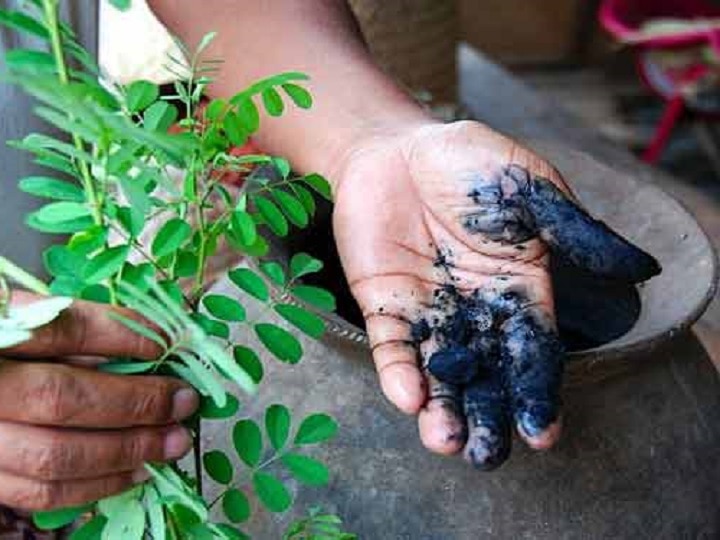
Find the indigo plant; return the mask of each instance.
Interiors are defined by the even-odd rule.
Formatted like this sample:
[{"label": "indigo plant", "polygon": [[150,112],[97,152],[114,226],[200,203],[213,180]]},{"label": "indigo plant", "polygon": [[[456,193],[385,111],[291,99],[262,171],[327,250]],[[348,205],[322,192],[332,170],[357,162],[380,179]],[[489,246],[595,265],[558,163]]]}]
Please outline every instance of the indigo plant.
[{"label": "indigo plant", "polygon": [[[7,81],[19,85],[38,101],[34,113],[66,135],[59,138],[34,132],[10,144],[31,154],[49,173],[20,179],[20,190],[49,201],[27,217],[27,225],[43,233],[68,235],[65,243],[53,245],[42,254],[51,281],[47,285],[3,258],[0,262],[0,347],[7,347],[30,339],[33,330],[54,319],[77,298],[132,308],[154,324],[150,327],[116,314],[115,318],[162,348],[162,356],[150,362],[121,357],[97,368],[108,372],[136,375],[150,373],[176,376],[190,383],[202,397],[202,406],[191,426],[194,442],[192,466],[146,464],[152,480],[123,493],[87,506],[35,514],[35,524],[44,529],[59,528],[80,519],[82,526],[73,533],[72,539],[247,539],[239,527],[251,517],[250,493],[270,512],[286,512],[292,505],[292,495],[276,472],[282,467],[300,483],[318,487],[328,482],[328,468],[304,450],[333,438],[338,428],[333,418],[320,412],[295,420],[290,410],[279,402],[268,407],[260,422],[250,418],[237,419],[240,402],[224,389],[228,380],[246,393],[255,392],[264,377],[261,357],[265,352],[280,362],[295,364],[303,357],[302,345],[290,328],[319,339],[325,325],[318,313],[335,309],[334,297],[324,289],[302,284],[302,277],[321,270],[322,262],[304,253],[296,253],[286,267],[267,258],[269,234],[282,237],[309,224],[315,211],[315,195],[330,199],[330,186],[320,175],[294,176],[286,159],[264,155],[239,155],[231,149],[243,146],[260,125],[259,105],[273,118],[282,115],[288,104],[307,110],[312,104],[311,95],[301,84],[309,78],[301,73],[284,73],[259,81],[227,100],[215,99],[200,107],[220,62],[202,58],[214,35],[207,35],[192,52],[179,43],[186,59],[168,57],[168,69],[177,76],[173,96],[161,96],[159,86],[143,80],[122,86],[103,81],[97,64],[58,15],[59,0],[29,0],[24,11],[0,10],[0,23],[45,43],[40,49],[13,49],[6,54]],[[241,267],[228,272],[238,295],[208,294],[208,262],[223,243],[257,261],[258,271]],[[340,518],[316,510],[290,527],[285,538],[355,538],[341,530]],[[222,448],[201,448],[201,428],[207,422],[226,422],[242,469],[238,470]],[[22,307],[11,306],[11,281],[50,298]],[[231,328],[242,325],[256,334],[264,351],[231,342]],[[229,189],[222,181],[227,172],[247,175],[241,190]],[[257,318],[248,317],[243,301],[249,297],[266,305]],[[214,499],[204,498],[203,473],[222,489]],[[279,325],[263,319],[272,310],[288,324]],[[163,224],[147,238],[150,226],[160,218]],[[129,1],[113,0],[115,7],[126,8]],[[221,512],[225,519],[215,523],[211,516]]]}]

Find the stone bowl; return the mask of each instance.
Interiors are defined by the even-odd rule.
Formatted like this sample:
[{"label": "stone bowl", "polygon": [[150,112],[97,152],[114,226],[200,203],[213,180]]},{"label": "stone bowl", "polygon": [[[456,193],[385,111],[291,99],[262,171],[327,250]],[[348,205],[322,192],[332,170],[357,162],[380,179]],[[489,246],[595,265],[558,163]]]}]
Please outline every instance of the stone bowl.
[{"label": "stone bowl", "polygon": [[[623,329],[623,334],[602,345],[569,353],[565,382],[571,386],[597,380],[632,368],[634,359],[654,350],[698,319],[714,295],[717,279],[717,259],[709,239],[689,212],[658,187],[607,167],[586,154],[553,144],[537,142],[530,144],[559,169],[583,205],[596,217],[606,222],[617,231],[656,257],[662,265],[663,273],[638,287],[639,310],[629,328]],[[368,339],[363,329],[336,314],[319,314],[325,319],[328,333],[331,337],[368,347]],[[291,241],[274,241],[270,257],[282,263],[287,262]],[[298,251],[298,245],[292,245],[292,251]]]}]

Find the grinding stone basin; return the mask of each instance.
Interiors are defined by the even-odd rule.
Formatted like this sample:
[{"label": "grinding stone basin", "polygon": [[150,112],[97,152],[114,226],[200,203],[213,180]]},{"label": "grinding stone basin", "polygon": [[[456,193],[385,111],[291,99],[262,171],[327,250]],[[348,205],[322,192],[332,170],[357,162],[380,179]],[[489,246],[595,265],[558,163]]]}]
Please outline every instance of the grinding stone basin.
[{"label": "grinding stone basin", "polygon": [[[598,377],[629,367],[627,360],[632,353],[648,352],[694,322],[701,314],[714,294],[716,279],[716,258],[709,240],[691,215],[677,202],[658,188],[612,169],[583,153],[553,144],[530,142],[530,146],[557,166],[583,205],[595,216],[656,257],[662,265],[662,274],[639,287],[640,308],[621,335],[601,345],[570,353],[566,381],[571,384]],[[331,334],[362,344],[367,344],[367,337],[362,328],[337,315],[324,316]],[[286,263],[288,252],[307,251],[327,261],[327,251],[314,252],[312,246],[290,239],[290,250],[286,241],[273,245],[273,258]],[[571,315],[588,318],[588,326],[595,323],[589,319],[593,310],[587,309]],[[575,292],[571,289],[563,291],[566,297],[571,297]],[[333,281],[343,280],[341,276],[330,276]]]}]

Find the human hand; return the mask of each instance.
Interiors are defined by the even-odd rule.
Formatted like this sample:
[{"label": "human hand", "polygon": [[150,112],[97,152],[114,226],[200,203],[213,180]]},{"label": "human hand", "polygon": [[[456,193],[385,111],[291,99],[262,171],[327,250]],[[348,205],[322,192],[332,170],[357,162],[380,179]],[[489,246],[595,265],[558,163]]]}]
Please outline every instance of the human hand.
[{"label": "human hand", "polygon": [[377,135],[352,149],[336,175],[334,226],[338,249],[351,289],[363,312],[381,385],[386,396],[405,413],[418,414],[420,436],[426,448],[449,455],[464,449],[465,456],[479,469],[493,469],[508,457],[513,422],[522,438],[536,450],[551,447],[560,436],[560,392],[564,352],[557,333],[548,263],[549,250],[596,274],[631,282],[645,281],[661,270],[654,258],[629,243],[580,208],[557,171],[542,158],[477,122],[459,122],[448,125],[429,124],[386,136]]},{"label": "human hand", "polygon": [[[174,460],[183,456],[191,447],[190,434],[178,423],[193,413],[199,404],[195,391],[177,379],[153,376],[125,376],[107,374],[89,368],[70,365],[67,361],[77,357],[131,357],[141,359],[154,359],[159,353],[157,346],[108,317],[109,307],[88,302],[77,301],[53,322],[35,331],[32,340],[10,349],[0,351],[0,376],[0,503],[15,508],[27,510],[45,510],[83,504],[114,494],[147,479],[143,463]],[[32,300],[31,296],[18,292],[13,295],[14,300],[25,303]],[[126,316],[138,318],[125,309],[120,311]]]}]

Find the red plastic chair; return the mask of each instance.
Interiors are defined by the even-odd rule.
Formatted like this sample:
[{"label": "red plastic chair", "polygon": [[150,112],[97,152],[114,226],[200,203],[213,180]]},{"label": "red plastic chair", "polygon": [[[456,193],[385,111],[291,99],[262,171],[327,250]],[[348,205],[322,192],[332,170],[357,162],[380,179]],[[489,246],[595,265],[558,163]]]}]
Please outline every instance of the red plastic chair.
[{"label": "red plastic chair", "polygon": [[686,65],[671,68],[656,61],[656,53],[661,51],[667,54],[678,54],[702,47],[711,47],[720,57],[720,21],[708,22],[705,28],[690,28],[684,31],[651,35],[643,30],[643,24],[661,19],[684,20],[694,22],[709,19],[720,19],[720,3],[713,4],[707,0],[603,0],[599,13],[599,22],[616,40],[635,48],[637,55],[637,66],[643,83],[666,102],[665,109],[652,141],[643,154],[643,160],[652,164],[657,162],[671,135],[674,127],[685,113],[689,112],[708,120],[720,119],[720,100],[694,99],[686,90],[718,68],[699,57]]}]

